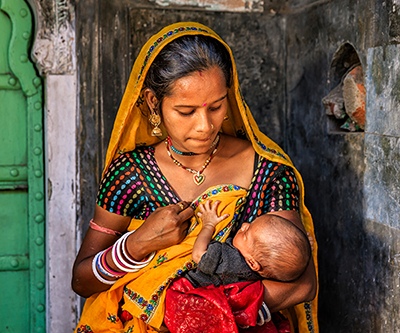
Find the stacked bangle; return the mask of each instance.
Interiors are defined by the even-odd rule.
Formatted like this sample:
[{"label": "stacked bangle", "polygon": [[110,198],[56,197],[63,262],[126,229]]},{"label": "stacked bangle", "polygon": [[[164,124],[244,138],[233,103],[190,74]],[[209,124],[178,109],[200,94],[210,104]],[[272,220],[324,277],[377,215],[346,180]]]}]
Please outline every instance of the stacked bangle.
[{"label": "stacked bangle", "polygon": [[138,262],[130,258],[125,248],[126,239],[135,231],[131,231],[126,233],[116,241],[111,250],[112,258],[116,266],[122,271],[127,273],[131,272],[135,272],[148,265],[155,256],[155,252],[152,252],[144,261]]},{"label": "stacked bangle", "polygon": [[[152,252],[144,261],[138,262],[130,258],[130,257],[125,247],[126,239],[136,230],[126,233],[116,241],[114,245],[104,250],[97,253],[92,262],[92,269],[95,276],[101,283],[112,285],[117,281],[115,280],[111,281],[103,278],[100,273],[108,277],[115,279],[121,278],[123,276],[127,273],[132,272],[137,272],[142,268],[148,265],[155,256],[155,252]],[[114,263],[118,269],[123,272],[119,272],[115,271],[109,267],[106,261],[106,256],[109,251],[111,251],[112,258]]]},{"label": "stacked bangle", "polygon": [[127,273],[123,272],[117,272],[111,269],[108,265],[106,261],[106,256],[109,251],[110,251],[111,247],[107,249],[100,252],[100,256],[97,258],[96,265],[97,269],[104,275],[111,278],[119,278],[125,275]]},{"label": "stacked bangle", "polygon": [[261,308],[258,312],[258,320],[257,325],[260,326],[264,325],[264,323],[269,322],[271,319],[271,315],[270,311],[264,301],[262,304]]},{"label": "stacked bangle", "polygon": [[96,264],[99,258],[103,253],[105,251],[100,251],[102,252],[97,253],[92,262],[92,269],[93,273],[97,279],[101,282],[105,284],[110,285],[114,284],[116,281],[117,280],[112,281],[104,279],[99,273],[97,268],[97,264]]}]

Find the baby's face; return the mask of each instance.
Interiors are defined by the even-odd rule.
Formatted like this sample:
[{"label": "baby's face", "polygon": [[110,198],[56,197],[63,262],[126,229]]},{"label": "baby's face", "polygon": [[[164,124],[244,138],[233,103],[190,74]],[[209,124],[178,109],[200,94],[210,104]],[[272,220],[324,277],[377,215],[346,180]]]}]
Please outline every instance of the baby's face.
[{"label": "baby's face", "polygon": [[262,231],[262,220],[257,219],[251,223],[243,223],[241,227],[237,232],[233,240],[233,244],[245,258],[252,256],[254,248],[254,241],[256,233]]}]

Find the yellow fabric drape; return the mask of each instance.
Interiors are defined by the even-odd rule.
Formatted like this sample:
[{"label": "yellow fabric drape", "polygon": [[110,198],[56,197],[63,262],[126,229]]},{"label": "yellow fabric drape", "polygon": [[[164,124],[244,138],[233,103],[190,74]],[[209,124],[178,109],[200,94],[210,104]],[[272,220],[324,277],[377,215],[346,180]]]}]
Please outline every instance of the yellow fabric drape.
[{"label": "yellow fabric drape", "polygon": [[[227,49],[231,55],[233,67],[233,83],[228,92],[228,110],[229,120],[224,122],[221,131],[229,135],[238,136],[245,136],[252,144],[255,151],[269,160],[287,165],[293,168],[297,178],[300,192],[300,211],[301,219],[306,231],[310,233],[314,240],[313,258],[317,272],[317,248],[311,216],[304,204],[304,188],[301,176],[294,167],[290,159],[279,146],[259,131],[258,127],[240,91],[236,67],[231,50],[220,38],[217,34],[207,27],[196,22],[181,22],[166,27],[149,39],[142,49],[134,64],[115,122],[106,157],[105,172],[112,161],[124,152],[134,150],[136,146],[155,144],[165,138],[166,134],[163,128],[163,137],[159,138],[151,136],[151,127],[148,121],[149,111],[142,91],[144,79],[151,64],[163,47],[175,39],[185,35],[204,35],[213,37],[222,43]],[[107,313],[108,319],[91,318],[96,313],[95,309],[103,307],[109,308],[110,304],[118,304],[123,295],[123,286],[127,285],[132,278],[131,274],[127,274],[124,278],[120,279],[109,291],[94,295],[87,300],[77,332],[98,332],[85,323],[85,318],[99,320],[103,320],[107,323],[119,320],[115,313]],[[313,301],[300,304],[295,307],[300,333],[313,332],[319,332],[317,317],[317,297]],[[104,332],[151,332],[155,330],[136,318],[124,328],[114,329],[107,328]],[[131,228],[136,228],[142,221],[133,220],[131,224]],[[189,262],[185,260],[181,262],[183,267]],[[150,268],[139,273],[133,274],[145,274]],[[158,253],[154,261],[158,258]]]}]

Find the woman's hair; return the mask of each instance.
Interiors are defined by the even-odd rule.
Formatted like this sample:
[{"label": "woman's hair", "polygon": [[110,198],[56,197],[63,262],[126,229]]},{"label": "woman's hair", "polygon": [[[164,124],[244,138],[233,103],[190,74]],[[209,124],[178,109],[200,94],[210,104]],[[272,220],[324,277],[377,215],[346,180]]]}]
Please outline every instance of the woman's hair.
[{"label": "woman's hair", "polygon": [[170,95],[174,84],[179,79],[185,77],[197,71],[204,71],[217,65],[222,70],[228,89],[232,84],[232,64],[229,52],[224,45],[214,38],[208,36],[198,35],[190,35],[177,38],[162,49],[153,62],[149,69],[144,82],[144,87],[152,90],[156,97],[160,107],[164,97]]}]

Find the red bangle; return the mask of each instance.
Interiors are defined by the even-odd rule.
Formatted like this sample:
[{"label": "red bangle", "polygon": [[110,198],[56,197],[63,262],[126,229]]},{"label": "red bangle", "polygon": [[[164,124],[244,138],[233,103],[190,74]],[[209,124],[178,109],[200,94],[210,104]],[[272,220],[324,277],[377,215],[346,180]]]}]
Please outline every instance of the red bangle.
[{"label": "red bangle", "polygon": [[122,233],[118,231],[117,231],[107,228],[100,226],[93,221],[93,218],[90,222],[90,228],[97,231],[108,234],[113,235],[118,237],[123,235],[122,234]]}]

